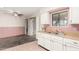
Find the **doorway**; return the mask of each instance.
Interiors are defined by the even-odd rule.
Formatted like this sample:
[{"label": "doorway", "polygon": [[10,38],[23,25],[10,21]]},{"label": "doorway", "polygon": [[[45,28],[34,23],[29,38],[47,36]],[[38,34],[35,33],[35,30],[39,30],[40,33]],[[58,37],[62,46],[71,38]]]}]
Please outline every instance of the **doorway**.
[{"label": "doorway", "polygon": [[28,35],[35,37],[36,37],[36,17],[31,17],[33,18],[28,19]]},{"label": "doorway", "polygon": [[33,35],[35,38],[36,34],[36,18],[34,18],[33,21]]},{"label": "doorway", "polygon": [[26,19],[25,31],[25,34],[28,35],[28,19]]}]

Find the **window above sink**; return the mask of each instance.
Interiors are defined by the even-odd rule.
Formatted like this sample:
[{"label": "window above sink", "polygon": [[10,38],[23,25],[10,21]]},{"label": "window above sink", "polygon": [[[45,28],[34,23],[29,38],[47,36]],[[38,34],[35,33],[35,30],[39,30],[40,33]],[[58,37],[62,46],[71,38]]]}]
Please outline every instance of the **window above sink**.
[{"label": "window above sink", "polygon": [[63,11],[62,9],[61,12],[58,11],[51,13],[52,17],[52,26],[66,26],[68,23],[68,10]]}]

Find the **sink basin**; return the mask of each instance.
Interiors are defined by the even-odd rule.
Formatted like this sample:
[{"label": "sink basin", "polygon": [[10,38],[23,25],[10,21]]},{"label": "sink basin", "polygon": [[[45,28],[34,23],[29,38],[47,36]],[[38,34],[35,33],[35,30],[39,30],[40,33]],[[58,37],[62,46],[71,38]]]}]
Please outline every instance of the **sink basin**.
[{"label": "sink basin", "polygon": [[58,35],[62,36],[66,35],[63,33],[58,33]]},{"label": "sink basin", "polygon": [[61,33],[57,32],[59,33],[55,32],[50,33],[53,34],[60,36],[64,36],[66,34],[59,32]]}]

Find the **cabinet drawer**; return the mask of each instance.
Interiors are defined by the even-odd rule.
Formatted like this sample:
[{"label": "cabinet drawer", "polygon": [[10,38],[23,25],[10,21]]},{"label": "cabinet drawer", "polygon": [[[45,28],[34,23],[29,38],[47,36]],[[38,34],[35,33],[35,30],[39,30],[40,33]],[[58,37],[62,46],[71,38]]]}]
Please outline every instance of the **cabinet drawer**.
[{"label": "cabinet drawer", "polygon": [[54,41],[62,44],[64,39],[62,37],[54,36],[52,38],[53,42]]},{"label": "cabinet drawer", "polygon": [[75,46],[70,46],[64,45],[64,51],[79,51],[79,48],[73,47]]},{"label": "cabinet drawer", "polygon": [[66,45],[71,46],[73,46],[79,48],[79,41],[77,41],[70,39],[65,39],[64,41]]}]

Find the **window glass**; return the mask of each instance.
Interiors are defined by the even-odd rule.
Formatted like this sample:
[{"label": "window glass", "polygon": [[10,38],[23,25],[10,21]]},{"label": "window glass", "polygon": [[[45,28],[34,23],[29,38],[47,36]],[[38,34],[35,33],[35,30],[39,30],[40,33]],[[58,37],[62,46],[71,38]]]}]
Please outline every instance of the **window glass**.
[{"label": "window glass", "polygon": [[58,14],[53,14],[52,17],[53,22],[53,26],[57,26],[58,24],[58,18],[59,20]]},{"label": "window glass", "polygon": [[64,13],[60,13],[60,26],[64,26],[67,25],[67,20],[68,22],[67,16],[68,18],[68,12],[62,12]]},{"label": "window glass", "polygon": [[60,13],[52,14],[52,25],[55,26],[66,26],[68,22],[67,23],[68,19],[68,12],[62,12]]}]

